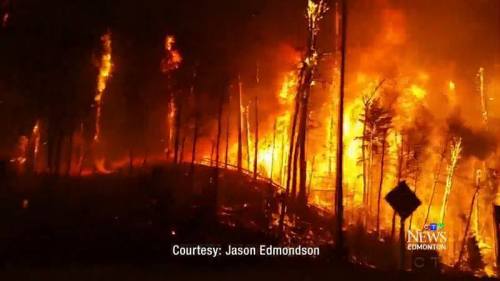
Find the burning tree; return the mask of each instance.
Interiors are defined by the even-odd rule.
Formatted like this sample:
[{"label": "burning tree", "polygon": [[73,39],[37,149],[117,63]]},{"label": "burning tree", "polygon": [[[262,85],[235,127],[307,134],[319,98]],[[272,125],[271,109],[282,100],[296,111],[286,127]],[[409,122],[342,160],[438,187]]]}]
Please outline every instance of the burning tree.
[{"label": "burning tree", "polygon": [[[172,82],[171,75],[174,70],[178,69],[182,62],[182,58],[179,51],[175,47],[176,42],[175,37],[171,35],[166,35],[164,42],[165,57],[161,61],[161,72],[166,75],[168,81],[167,118],[167,138],[165,151],[168,158],[172,150],[172,145],[174,148],[174,162],[179,162],[179,147],[181,119],[181,111],[182,105],[178,102],[176,105],[175,97],[171,86]],[[175,141],[174,138],[174,133],[175,135]]]},{"label": "burning tree", "polygon": [[[368,207],[368,214],[370,211],[370,192],[373,182],[373,176],[374,156],[379,153],[380,156],[380,177],[377,198],[377,219],[376,228],[378,233],[380,229],[380,203],[384,177],[385,158],[387,150],[387,140],[388,132],[391,127],[392,119],[392,114],[380,104],[380,100],[378,98],[372,99],[368,97],[365,101],[364,111],[360,120],[363,124],[363,134],[361,137],[362,149],[363,177],[363,181],[366,185],[363,194],[363,200]],[[365,151],[368,151],[368,159],[364,156],[366,155]]]},{"label": "burning tree", "polygon": [[[304,206],[307,204],[306,191],[307,186],[306,182],[307,164],[306,154],[307,124],[309,111],[308,106],[314,76],[318,62],[317,42],[317,38],[319,31],[319,24],[323,16],[328,9],[326,3],[322,0],[317,3],[311,0],[308,3],[306,18],[308,23],[308,29],[307,48],[302,59],[299,69],[297,91],[295,97],[295,108],[293,116],[289,149],[286,192],[282,207],[280,219],[280,229],[282,229],[287,202],[287,198],[290,192],[290,176],[296,179],[297,173],[297,161],[299,161],[299,188],[298,201],[300,206]],[[295,179],[292,184],[295,186]]]},{"label": "burning tree", "polygon": [[466,248],[466,246],[469,253],[468,258],[468,262],[472,271],[477,271],[484,268],[484,265],[478,244],[478,239],[477,235],[469,237],[469,230],[471,222],[473,212],[481,186],[481,170],[475,170],[475,190],[471,202],[468,214],[466,220],[466,224],[463,238],[460,250],[458,259],[454,267],[460,267]]},{"label": "burning tree", "polygon": [[367,176],[368,170],[367,172],[366,154],[367,148],[366,140],[371,138],[367,136],[369,135],[368,126],[368,120],[370,113],[370,109],[373,105],[375,95],[384,82],[384,80],[382,80],[369,95],[363,95],[363,112],[359,121],[363,123],[363,127],[362,136],[358,137],[361,139],[361,149],[362,153],[361,158],[362,168],[363,190],[363,202],[366,203],[367,201],[367,193],[368,187]]},{"label": "burning tree", "polygon": [[101,38],[102,46],[102,54],[101,59],[99,65],[99,70],[97,82],[97,92],[94,99],[96,108],[95,127],[94,142],[97,143],[100,141],[101,131],[101,124],[102,102],[108,80],[111,75],[113,66],[112,59],[112,47],[111,32],[107,31]]},{"label": "burning tree", "polygon": [[455,174],[462,149],[462,138],[457,138],[459,139],[455,139],[451,145],[450,156],[450,160],[449,164],[447,168],[447,173],[446,182],[440,214],[440,223],[444,223],[444,222],[448,200],[453,184],[454,174]]},{"label": "burning tree", "polygon": [[97,89],[96,94],[94,98],[94,105],[96,110],[95,117],[95,130],[93,138],[93,152],[94,168],[101,172],[105,172],[107,171],[104,166],[104,158],[100,157],[97,153],[98,145],[101,139],[101,126],[103,97],[106,89],[108,80],[112,73],[113,68],[112,55],[112,41],[111,32],[107,31],[101,38],[102,49],[102,53],[100,61],[98,66],[99,70],[97,80]]}]

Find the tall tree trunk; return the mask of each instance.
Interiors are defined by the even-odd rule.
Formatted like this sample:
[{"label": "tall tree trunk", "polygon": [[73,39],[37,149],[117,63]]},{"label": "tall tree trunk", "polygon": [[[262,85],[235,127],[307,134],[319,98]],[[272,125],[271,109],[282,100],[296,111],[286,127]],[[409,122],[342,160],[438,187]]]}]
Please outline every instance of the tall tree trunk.
[{"label": "tall tree trunk", "polygon": [[184,160],[184,154],[185,148],[186,136],[183,136],[183,137],[180,150],[180,162],[181,164]]},{"label": "tall tree trunk", "polygon": [[292,199],[292,203],[296,198],[297,194],[297,185],[298,167],[298,163],[300,148],[301,131],[299,131],[298,134],[297,138],[295,142],[295,146],[293,158],[292,167],[292,181],[291,194],[290,198]]},{"label": "tall tree trunk", "polygon": [[218,117],[217,128],[217,135],[216,139],[215,156],[215,165],[218,170],[219,165],[220,151],[220,143],[222,128],[222,118],[223,106],[224,98],[222,95],[219,101]]},{"label": "tall tree trunk", "polygon": [[240,75],[238,75],[238,116],[237,120],[238,124],[238,140],[237,161],[237,167],[239,172],[243,171],[242,170],[242,95],[243,87]]},{"label": "tall tree trunk", "polygon": [[436,188],[438,184],[441,174],[443,165],[446,155],[448,141],[446,137],[445,143],[444,141],[442,152],[441,150],[440,158],[437,169],[436,173],[434,175],[432,190],[430,199],[426,214],[424,221],[424,226],[427,224],[432,206],[434,198],[436,192]]},{"label": "tall tree trunk", "polygon": [[286,159],[285,146],[285,133],[283,133],[281,139],[281,147],[280,172],[280,179],[279,181],[281,185],[284,185],[285,171],[286,173],[285,167],[286,169],[286,162],[285,164]]},{"label": "tall tree trunk", "polygon": [[247,169],[249,172],[251,168],[250,163],[250,150],[251,152],[250,143],[250,128],[249,107],[248,104],[245,108],[245,121],[246,143],[246,147],[247,165]]},{"label": "tall tree trunk", "polygon": [[[229,135],[230,129],[230,111],[228,110],[227,113],[226,123],[226,127],[225,146],[225,164],[224,166],[226,170],[228,166],[229,148],[229,139],[230,133]],[[228,104],[228,109],[229,109],[230,108],[230,104]]]},{"label": "tall tree trunk", "polygon": [[213,140],[212,139],[211,146],[210,161],[210,166],[214,166],[214,160],[215,144]]},{"label": "tall tree trunk", "polygon": [[215,153],[215,157],[214,161],[215,167],[212,163],[213,171],[213,182],[209,185],[209,189],[206,194],[208,198],[209,202],[208,208],[208,214],[212,217],[210,218],[216,220],[217,214],[217,204],[219,185],[219,174],[220,170],[219,166],[220,150],[220,143],[222,127],[222,117],[224,96],[222,94],[219,101],[218,115],[217,118],[217,134],[216,138],[215,143],[216,144],[212,143],[212,148],[211,163],[213,158],[213,154]]},{"label": "tall tree trunk", "polygon": [[461,245],[458,259],[455,265],[455,268],[459,268],[461,262],[464,254],[466,242],[467,242],[467,238],[469,231],[471,220],[472,215],[477,195],[478,195],[480,186],[478,185],[477,185],[474,193],[472,199],[469,210],[469,213],[467,218],[467,222],[465,228],[464,234]]},{"label": "tall tree trunk", "polygon": [[196,158],[196,152],[198,137],[199,115],[196,95],[194,96],[195,110],[194,127],[192,140],[191,159],[191,163],[190,174],[193,175],[194,171],[195,164]]},{"label": "tall tree trunk", "polygon": [[276,125],[277,121],[276,118],[273,127],[273,136],[272,147],[271,164],[270,170],[269,179],[272,184],[273,180],[274,163],[275,155],[275,147],[277,124]]},{"label": "tall tree trunk", "polygon": [[336,171],[335,201],[336,211],[336,241],[337,247],[341,253],[343,253],[344,247],[343,222],[344,211],[343,202],[343,125],[345,78],[346,73],[345,68],[346,64],[346,60],[347,20],[347,0],[343,0],[342,5],[342,13],[341,24],[342,30],[341,34],[342,38],[341,43],[341,55],[340,78],[340,85],[338,109],[338,123],[337,127],[338,131],[337,136],[337,148]]},{"label": "tall tree trunk", "polygon": [[376,231],[378,236],[380,236],[380,217],[381,197],[384,179],[384,174],[386,147],[387,142],[386,139],[387,135],[387,131],[384,131],[383,136],[382,143],[382,147],[380,165],[380,175],[378,192],[377,203],[377,216]]},{"label": "tall tree trunk", "polygon": [[[327,9],[324,1],[320,1],[309,6],[307,11],[308,27],[307,49],[304,56],[299,74],[299,81],[295,98],[296,101],[290,140],[290,150],[287,176],[287,185],[285,195],[285,199],[282,205],[282,213],[280,219],[280,227],[282,224],[283,217],[286,210],[286,200],[289,194],[289,186],[292,163],[291,162],[293,153],[293,192],[295,194],[296,187],[297,165],[298,158],[300,155],[301,165],[300,192],[305,194],[306,184],[305,179],[307,171],[307,166],[305,154],[305,150],[307,118],[307,104],[314,71],[317,65],[316,39],[319,28],[319,21]],[[295,137],[297,122],[300,115],[300,122],[297,136]]]},{"label": "tall tree trunk", "polygon": [[191,157],[190,170],[189,175],[190,173],[191,184],[194,185],[194,175],[196,156],[196,151],[198,138],[199,122],[199,108],[197,95],[195,89],[195,83],[197,75],[196,71],[194,71],[193,74],[193,83],[190,88],[190,94],[193,98],[194,118],[194,126],[192,140]]},{"label": "tall tree trunk", "polygon": [[180,131],[182,119],[183,102],[179,102],[178,108],[175,121],[175,128],[174,147],[174,162],[177,164],[181,163],[180,162],[179,155],[180,155],[179,151],[180,147],[180,135],[181,135]]},{"label": "tall tree trunk", "polygon": [[[335,129],[334,124],[334,115],[333,111],[334,109],[332,109],[332,110],[330,121],[330,131],[328,144],[329,148],[328,165],[328,175],[331,176],[333,175],[333,166],[334,150],[335,152],[334,145],[334,140],[335,136],[334,133]],[[332,105],[332,108],[335,106],[333,105]]]},{"label": "tall tree trunk", "polygon": [[[400,184],[403,174],[404,151],[404,137],[405,136],[401,135],[401,143],[399,147],[398,148],[398,155],[397,176],[397,183],[395,184]],[[394,241],[395,237],[396,221],[396,213],[393,209],[393,213],[391,227],[391,241]]]},{"label": "tall tree trunk", "polygon": [[315,162],[316,156],[313,156],[312,162],[311,165],[309,178],[308,189],[307,196],[309,196],[311,190],[313,177],[314,176]]},{"label": "tall tree trunk", "polygon": [[368,157],[367,180],[368,180],[367,185],[367,214],[369,218],[371,218],[372,206],[372,194],[373,190],[372,189],[374,184],[373,183],[373,172],[374,152],[375,148],[374,139],[375,125],[373,125],[370,135],[369,146],[370,148]]},{"label": "tall tree trunk", "polygon": [[258,99],[256,95],[255,100],[254,106],[255,114],[255,126],[254,133],[255,137],[254,144],[254,154],[253,173],[253,179],[256,180],[257,178],[258,170],[257,172],[258,166],[258,154],[259,138],[259,134],[258,105]]},{"label": "tall tree trunk", "polygon": [[287,209],[287,203],[290,192],[290,186],[292,166],[292,159],[294,152],[294,143],[296,132],[297,122],[299,110],[299,106],[300,104],[299,100],[300,96],[297,92],[295,99],[295,107],[294,114],[292,120],[292,124],[289,143],[289,151],[287,164],[286,179],[286,184],[285,193],[282,199],[281,206],[279,224],[279,229],[282,233],[284,225],[284,220]]},{"label": "tall tree trunk", "polygon": [[366,207],[367,195],[367,184],[366,157],[366,136],[367,128],[366,130],[367,124],[367,117],[368,109],[367,105],[365,105],[364,112],[365,115],[363,123],[362,140],[361,138],[362,144],[361,143],[362,155],[362,170],[363,190],[363,202]]},{"label": "tall tree trunk", "polygon": [[299,173],[300,171],[299,183],[298,206],[302,210],[306,207],[307,203],[307,191],[306,193],[307,185],[307,165],[306,152],[307,126],[308,110],[308,106],[310,91],[310,87],[312,80],[312,69],[308,77],[304,96],[301,119],[301,137],[299,143],[299,151],[300,149],[299,158],[299,166],[300,164]]}]

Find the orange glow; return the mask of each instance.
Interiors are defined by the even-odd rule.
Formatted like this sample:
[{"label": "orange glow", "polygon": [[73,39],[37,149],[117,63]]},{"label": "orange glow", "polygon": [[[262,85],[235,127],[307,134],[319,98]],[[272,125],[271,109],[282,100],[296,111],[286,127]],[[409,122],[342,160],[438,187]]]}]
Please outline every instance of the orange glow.
[{"label": "orange glow", "polygon": [[99,143],[101,132],[101,124],[102,104],[102,100],[107,84],[108,79],[111,75],[113,66],[112,59],[112,47],[111,34],[112,33],[108,32],[101,37],[103,53],[100,62],[97,83],[97,92],[94,98],[96,109],[96,115],[95,128],[94,141]]}]

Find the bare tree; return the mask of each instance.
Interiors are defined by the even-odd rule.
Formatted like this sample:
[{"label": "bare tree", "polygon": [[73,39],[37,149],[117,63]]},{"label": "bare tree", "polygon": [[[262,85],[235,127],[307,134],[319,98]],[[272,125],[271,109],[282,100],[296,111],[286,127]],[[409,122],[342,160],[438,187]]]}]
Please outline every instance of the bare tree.
[{"label": "bare tree", "polygon": [[336,179],[335,184],[335,196],[336,230],[336,241],[338,250],[342,253],[345,247],[344,243],[343,226],[343,213],[344,211],[343,200],[343,128],[344,101],[345,81],[345,77],[346,73],[345,69],[346,63],[346,48],[348,15],[347,0],[343,0],[342,3],[341,30],[341,55],[340,72],[339,99],[338,106],[337,139]]},{"label": "bare tree", "polygon": [[242,97],[243,87],[240,75],[238,75],[238,113],[237,117],[238,127],[238,142],[237,159],[237,163],[238,171],[241,172],[242,170]]},{"label": "bare tree", "polygon": [[258,156],[259,136],[259,121],[258,116],[259,118],[258,111],[258,100],[257,96],[255,96],[254,105],[255,123],[254,134],[255,138],[254,145],[254,153],[253,174],[253,179],[256,180],[257,178],[258,170],[257,172],[258,160]]}]

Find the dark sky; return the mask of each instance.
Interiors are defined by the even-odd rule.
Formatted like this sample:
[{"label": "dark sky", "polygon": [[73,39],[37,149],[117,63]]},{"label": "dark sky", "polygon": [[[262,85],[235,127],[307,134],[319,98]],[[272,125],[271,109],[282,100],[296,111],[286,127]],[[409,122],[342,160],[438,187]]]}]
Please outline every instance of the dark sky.
[{"label": "dark sky", "polygon": [[[1,133],[9,138],[2,138],[2,147],[9,147],[19,134],[27,134],[37,118],[48,119],[52,125],[70,131],[92,113],[90,105],[94,96],[100,48],[100,36],[107,30],[111,30],[113,39],[114,74],[108,85],[105,103],[116,110],[107,110],[108,117],[115,125],[138,131],[132,134],[140,136],[144,123],[150,117],[145,111],[161,110],[153,107],[165,99],[165,78],[158,69],[163,55],[163,39],[167,33],[175,35],[184,60],[182,69],[176,73],[179,87],[188,87],[192,82],[190,78],[194,69],[198,74],[197,89],[203,96],[220,94],[238,71],[257,50],[264,49],[270,40],[270,30],[286,38],[295,37],[288,31],[294,22],[301,24],[302,19],[301,0],[294,7],[291,2],[255,0],[249,1],[229,1],[225,0],[207,1],[116,1],[58,0],[52,1],[28,0],[24,1],[12,1],[3,7],[10,15],[7,27],[0,31],[0,92],[2,112]],[[276,22],[268,30],[263,28],[261,19],[276,16],[268,12],[279,10],[282,17],[291,19],[282,23]],[[213,114],[213,106],[205,106],[209,114]],[[124,115],[131,116],[128,120]]]},{"label": "dark sky", "polygon": [[[290,52],[299,51],[304,43],[304,14],[305,0],[179,0],[175,1],[87,0],[3,0],[10,15],[8,26],[0,31],[0,152],[8,150],[17,137],[28,132],[37,118],[45,119],[53,126],[71,132],[81,121],[91,123],[91,104],[95,91],[101,34],[111,29],[113,40],[114,72],[105,95],[105,117],[109,134],[116,136],[127,134],[132,138],[139,138],[144,135],[149,119],[163,118],[166,86],[165,77],[158,69],[163,55],[163,39],[166,34],[175,34],[184,60],[182,67],[174,75],[177,90],[184,93],[193,82],[191,78],[194,68],[198,74],[195,84],[204,105],[203,115],[214,117],[217,97],[228,92],[228,87],[240,73],[250,85],[255,73],[256,62],[262,65],[263,84],[272,92],[276,89],[277,72],[291,68]],[[472,77],[479,65],[486,64],[492,70],[498,64],[500,3],[496,0],[401,1],[387,0],[352,0],[350,4],[351,8],[349,44],[352,66],[356,67],[356,57],[380,38],[381,10],[388,8],[402,10],[405,14],[408,38],[401,50],[414,50],[422,64],[434,66],[453,61],[463,75]],[[330,13],[323,22],[321,49],[329,51],[333,48],[333,22]]]}]

